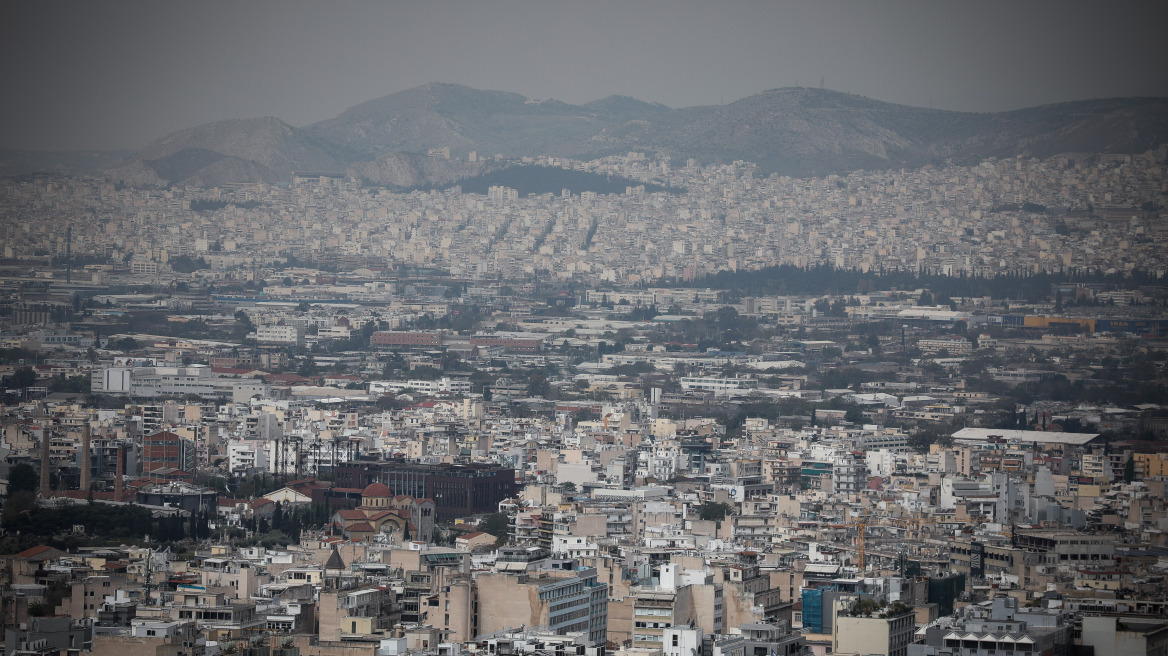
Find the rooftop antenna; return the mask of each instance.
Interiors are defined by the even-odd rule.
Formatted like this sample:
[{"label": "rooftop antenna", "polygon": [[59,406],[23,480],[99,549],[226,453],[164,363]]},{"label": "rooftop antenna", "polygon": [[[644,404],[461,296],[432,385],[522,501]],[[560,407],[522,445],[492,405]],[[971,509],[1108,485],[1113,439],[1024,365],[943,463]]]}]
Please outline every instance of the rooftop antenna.
[{"label": "rooftop antenna", "polygon": [[153,559],[154,551],[151,547],[147,553],[145,568],[145,580],[143,586],[147,603],[149,603],[151,591],[153,587]]}]

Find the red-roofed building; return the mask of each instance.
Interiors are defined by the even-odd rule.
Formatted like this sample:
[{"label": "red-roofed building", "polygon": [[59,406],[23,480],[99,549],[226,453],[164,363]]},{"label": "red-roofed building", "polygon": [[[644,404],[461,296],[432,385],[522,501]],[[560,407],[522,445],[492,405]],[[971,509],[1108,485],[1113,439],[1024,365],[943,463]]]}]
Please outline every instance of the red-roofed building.
[{"label": "red-roofed building", "polygon": [[42,579],[47,565],[67,555],[66,553],[46,545],[39,545],[16,554],[5,556],[1,559],[4,569],[11,568],[12,576],[12,584],[35,584],[44,582]]},{"label": "red-roofed building", "polygon": [[310,504],[314,502],[314,490],[329,490],[330,484],[325,482],[307,479],[288,482],[284,487],[267,494],[263,496],[274,502],[284,504]]},{"label": "red-roofed building", "polygon": [[373,525],[368,522],[355,522],[344,527],[343,531],[348,538],[354,541],[367,541],[379,532]]},{"label": "red-roofed building", "polygon": [[394,497],[393,492],[385,485],[377,481],[366,486],[362,491],[362,507],[388,507],[388,501]]},{"label": "red-roofed building", "polygon": [[212,373],[221,377],[241,378],[248,377],[254,377],[255,370],[248,368],[212,367]]},{"label": "red-roofed building", "polygon": [[283,373],[269,375],[267,380],[270,384],[280,386],[299,386],[314,385],[316,381],[293,373]]},{"label": "red-roofed building", "polygon": [[358,509],[344,509],[337,512],[333,515],[343,521],[364,522],[367,518],[366,513]]},{"label": "red-roofed building", "polygon": [[66,554],[48,545],[39,545],[21,552],[11,557],[26,560],[36,560],[41,557],[46,558],[57,558]]},{"label": "red-roofed building", "polygon": [[380,483],[372,483],[361,491],[361,503],[357,508],[337,510],[332,516],[333,522],[341,526],[347,535],[354,524],[369,523],[373,528],[375,533],[390,532],[409,539],[417,539],[428,541],[432,535],[436,515],[433,501],[426,499],[417,499],[403,495],[394,495],[388,487]]},{"label": "red-roofed building", "polygon": [[477,531],[459,536],[455,539],[455,547],[467,551],[473,551],[477,548],[488,548],[492,547],[496,544],[497,540],[495,536],[485,532]]},{"label": "red-roofed building", "polygon": [[277,504],[268,499],[261,497],[248,503],[248,512],[252,517],[270,519],[275,511]]},{"label": "red-roofed building", "polygon": [[230,526],[241,526],[243,520],[248,514],[250,510],[248,500],[244,499],[233,499],[220,497],[217,501],[217,513],[219,520]]}]

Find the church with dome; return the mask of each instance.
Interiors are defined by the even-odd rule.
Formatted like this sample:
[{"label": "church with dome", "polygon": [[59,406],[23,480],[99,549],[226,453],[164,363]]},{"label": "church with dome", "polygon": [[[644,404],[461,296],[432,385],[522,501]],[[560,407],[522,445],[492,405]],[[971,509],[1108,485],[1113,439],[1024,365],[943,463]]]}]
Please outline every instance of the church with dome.
[{"label": "church with dome", "polygon": [[436,515],[434,502],[429,499],[420,499],[405,495],[396,495],[384,484],[375,482],[368,485],[361,492],[361,502],[356,508],[336,510],[332,518],[332,526],[353,541],[371,540],[377,534],[390,534],[401,540],[417,540],[428,541],[433,533]]}]

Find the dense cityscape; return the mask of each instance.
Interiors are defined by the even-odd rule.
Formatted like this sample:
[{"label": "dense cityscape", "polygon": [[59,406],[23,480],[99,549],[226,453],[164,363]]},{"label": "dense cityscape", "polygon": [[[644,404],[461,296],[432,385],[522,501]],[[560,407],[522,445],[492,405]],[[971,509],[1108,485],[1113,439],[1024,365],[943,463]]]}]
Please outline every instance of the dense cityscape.
[{"label": "dense cityscape", "polygon": [[530,3],[9,3],[0,9],[6,99],[0,118],[0,656],[1168,656],[1168,103],[1160,22],[1137,5],[938,3],[627,3],[618,12],[588,0]]},{"label": "dense cityscape", "polygon": [[1163,149],[1135,157],[1078,156],[814,179],[754,178],[749,164],[677,168],[637,155],[586,162],[543,160],[529,164],[601,172],[679,192],[519,194],[512,189],[393,192],[326,175],[230,188],[123,188],[94,178],[40,177],[4,181],[6,402],[3,407],[5,614],[10,653],[147,649],[206,656],[243,649],[320,654],[562,650],[684,655],[681,648],[743,653],[980,653],[976,649],[1064,650],[1087,641],[1162,640],[1163,622],[1165,375]]},{"label": "dense cityscape", "polygon": [[[1138,155],[1080,155],[984,162],[977,166],[863,172],[820,178],[755,177],[753,165],[698,166],[692,159],[681,169],[638,153],[586,162],[543,157],[528,164],[627,178],[625,194],[571,193],[570,189],[521,196],[515,188],[492,187],[486,195],[446,191],[397,193],[336,176],[295,176],[291,185],[242,184],[229,188],[135,189],[93,179],[5,180],[0,201],[5,213],[5,255],[89,256],[129,267],[136,273],[167,273],[171,258],[196,258],[209,265],[198,281],[240,276],[294,258],[351,270],[361,268],[436,267],[459,279],[549,277],[585,283],[650,284],[665,278],[689,280],[712,273],[787,264],[802,267],[819,264],[857,270],[922,270],[977,276],[1073,270],[1164,273],[1164,226],[1157,220],[1166,183],[1164,148]],[[645,193],[645,184],[657,183],[680,192]],[[87,278],[106,280],[100,268]],[[143,277],[125,283],[163,282]]]}]

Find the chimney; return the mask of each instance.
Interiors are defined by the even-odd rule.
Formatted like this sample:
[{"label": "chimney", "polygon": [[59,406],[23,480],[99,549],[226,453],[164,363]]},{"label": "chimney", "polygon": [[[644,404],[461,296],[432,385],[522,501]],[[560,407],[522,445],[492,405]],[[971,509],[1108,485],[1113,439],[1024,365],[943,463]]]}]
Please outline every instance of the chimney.
[{"label": "chimney", "polygon": [[80,475],[80,491],[89,492],[91,485],[91,427],[87,420],[83,427]]},{"label": "chimney", "polygon": [[115,485],[115,501],[122,501],[123,489],[124,464],[125,460],[124,448],[120,443],[117,448],[117,455],[115,479],[114,483]]},{"label": "chimney", "polygon": [[40,483],[40,488],[39,492],[41,497],[48,498],[50,490],[50,451],[51,429],[47,424],[42,431],[41,448]]}]

